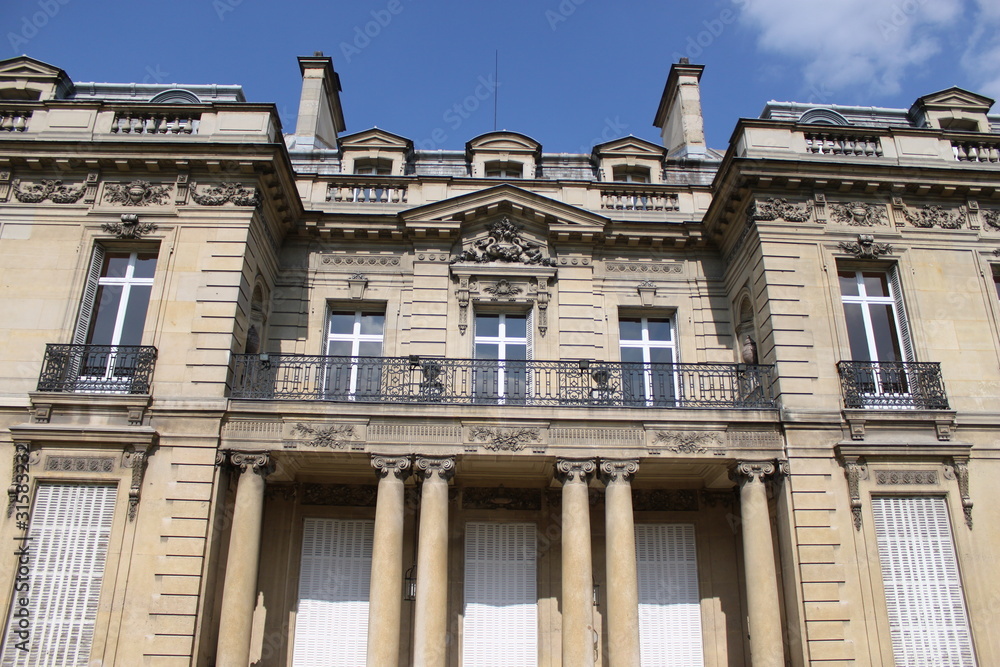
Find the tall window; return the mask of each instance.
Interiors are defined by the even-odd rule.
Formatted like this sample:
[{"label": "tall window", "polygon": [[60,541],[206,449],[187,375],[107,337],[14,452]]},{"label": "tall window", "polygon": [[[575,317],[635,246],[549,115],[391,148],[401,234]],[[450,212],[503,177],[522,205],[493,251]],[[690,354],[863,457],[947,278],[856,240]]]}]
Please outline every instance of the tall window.
[{"label": "tall window", "polygon": [[526,360],[530,357],[530,317],[526,314],[477,314],[475,320],[474,350],[475,364],[475,395],[477,400],[523,403],[526,399],[528,381]]},{"label": "tall window", "polygon": [[676,359],[676,347],[672,320],[668,318],[640,317],[620,317],[619,324],[620,354],[623,364],[622,377],[624,402],[628,405],[673,405],[677,395],[677,376],[673,365]]},{"label": "tall window", "polygon": [[330,396],[356,398],[378,395],[381,386],[382,348],[385,316],[383,312],[367,311],[332,311],[329,317],[327,336],[327,359],[325,367],[324,393]]},{"label": "tall window", "polygon": [[975,667],[970,631],[945,498],[938,497],[872,497],[872,506],[895,664],[916,667]]},{"label": "tall window", "polygon": [[689,524],[636,524],[636,550],[639,593],[640,667],[657,667],[661,665],[675,665],[679,667],[703,667],[703,655],[701,619],[694,526]]},{"label": "tall window", "polygon": [[133,350],[123,349],[141,344],[158,255],[155,250],[111,250],[96,245],[73,343],[99,346],[87,350],[83,358],[83,366],[75,371],[80,377],[79,390],[87,390],[91,384],[104,390],[112,389],[119,379],[125,385],[134,374],[137,357]]},{"label": "tall window", "polygon": [[463,667],[535,667],[537,663],[537,575],[536,562],[537,546],[535,525],[526,523],[467,523],[466,527],[463,626]]},{"label": "tall window", "polygon": [[[2,664],[14,667],[71,667],[91,664],[91,650],[112,525],[117,488],[110,485],[39,483],[33,503],[27,544],[31,553],[26,592],[15,593],[4,646]],[[24,652],[16,647],[20,618],[28,622],[29,650]],[[26,615],[18,617],[18,597],[29,599]]]},{"label": "tall window", "polygon": [[909,393],[908,383],[902,362],[912,360],[912,354],[896,271],[870,270],[841,270],[838,272],[852,358],[856,362],[872,362],[870,369],[862,371],[867,374],[861,381],[863,393],[872,394],[904,395]]},{"label": "tall window", "polygon": [[304,524],[295,631],[293,667],[355,667],[366,663],[369,598],[374,522],[367,520],[343,520],[306,518]]}]

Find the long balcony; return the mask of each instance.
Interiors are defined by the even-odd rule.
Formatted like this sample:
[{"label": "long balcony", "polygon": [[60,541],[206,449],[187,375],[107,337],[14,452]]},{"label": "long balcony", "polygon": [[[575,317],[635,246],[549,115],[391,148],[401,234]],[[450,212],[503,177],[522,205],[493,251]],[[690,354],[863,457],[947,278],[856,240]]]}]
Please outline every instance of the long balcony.
[{"label": "long balcony", "polygon": [[37,390],[43,392],[107,393],[128,394],[146,394],[150,392],[151,381],[157,350],[151,346],[117,346],[66,344],[47,344]]},{"label": "long balcony", "polygon": [[838,367],[843,389],[846,409],[949,409],[948,401],[943,382],[939,363],[851,361],[840,361]]},{"label": "long balcony", "polygon": [[263,354],[257,355],[234,355],[232,399],[282,399],[382,403],[415,403],[468,405],[559,406],[596,407],[772,409],[776,407],[771,388],[773,366],[734,364],[653,364],[588,361],[487,360],[424,358],[416,356],[393,358]]}]

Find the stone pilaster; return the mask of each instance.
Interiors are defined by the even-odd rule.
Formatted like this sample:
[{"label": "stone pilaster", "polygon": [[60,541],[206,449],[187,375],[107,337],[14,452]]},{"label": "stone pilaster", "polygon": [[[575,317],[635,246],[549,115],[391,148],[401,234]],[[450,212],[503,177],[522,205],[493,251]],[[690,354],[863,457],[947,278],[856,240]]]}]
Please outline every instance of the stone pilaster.
[{"label": "stone pilaster", "polygon": [[417,457],[415,464],[417,474],[421,481],[421,500],[418,542],[414,640],[414,667],[444,667],[446,660],[448,578],[447,557],[449,536],[448,523],[448,480],[454,475],[455,463],[453,457]]},{"label": "stone pilaster", "polygon": [[639,665],[640,655],[638,605],[638,585],[635,532],[631,488],[631,479],[638,472],[639,464],[637,459],[615,460],[601,460],[599,475],[605,486],[606,548],[606,561],[609,657],[611,667],[629,667]]},{"label": "stone pilaster", "polygon": [[265,477],[273,470],[268,452],[228,452],[228,462],[240,471],[233,515],[221,608],[219,636],[217,647],[216,663],[217,667],[244,667],[248,666],[253,615],[256,596],[265,485]]},{"label": "stone pilaster", "polygon": [[766,478],[775,475],[776,466],[774,461],[739,461],[731,471],[731,477],[740,483],[742,531],[751,657],[751,667],[784,667],[783,643],[774,549],[767,497]]},{"label": "stone pilaster", "polygon": [[404,491],[404,480],[410,474],[411,462],[410,457],[372,455],[371,463],[379,479],[376,506],[369,601],[369,613],[367,663],[368,667],[380,667],[397,664],[399,660],[400,626],[403,586],[403,534],[405,510]]},{"label": "stone pilaster", "polygon": [[595,633],[593,625],[593,583],[588,484],[596,469],[595,460],[561,459],[556,462],[556,476],[562,484],[562,525],[562,664],[577,667],[592,667],[595,663]]}]

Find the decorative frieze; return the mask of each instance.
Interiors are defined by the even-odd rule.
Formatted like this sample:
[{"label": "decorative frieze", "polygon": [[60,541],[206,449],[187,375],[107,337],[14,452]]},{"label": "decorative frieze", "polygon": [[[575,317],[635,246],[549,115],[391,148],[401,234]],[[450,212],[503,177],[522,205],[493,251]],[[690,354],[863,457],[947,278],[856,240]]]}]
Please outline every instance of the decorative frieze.
[{"label": "decorative frieze", "polygon": [[370,268],[399,268],[401,264],[400,256],[393,255],[358,254],[356,255],[323,255],[321,263],[325,265],[342,266],[352,270],[357,267]]},{"label": "decorative frieze", "polygon": [[536,511],[541,510],[542,498],[542,490],[535,488],[508,488],[501,487],[466,487],[461,490],[461,501],[463,509],[472,510],[494,510],[498,509],[507,510]]},{"label": "decorative frieze", "polygon": [[769,198],[761,200],[755,200],[749,210],[749,216],[756,221],[772,221],[780,219],[789,222],[805,222],[810,219],[812,206],[812,202],[794,203],[784,198]]},{"label": "decorative frieze", "polygon": [[158,228],[154,223],[140,223],[138,214],[122,214],[118,223],[102,223],[102,229],[105,233],[114,234],[117,238],[125,240],[134,240],[142,238],[145,234],[153,232]]},{"label": "decorative frieze", "polygon": [[452,263],[464,262],[481,263],[497,262],[549,266],[555,266],[554,260],[544,255],[542,246],[524,239],[521,233],[524,228],[505,217],[492,223],[488,228],[488,234],[486,238],[475,241],[470,249],[464,250],[453,259]]},{"label": "decorative frieze", "polygon": [[298,487],[302,505],[315,505],[361,507],[375,507],[377,498],[377,485],[330,484],[304,483]]},{"label": "decorative frieze", "polygon": [[932,470],[880,470],[875,473],[875,480],[877,485],[934,485],[938,483],[938,475],[936,471]]},{"label": "decorative frieze", "polygon": [[732,430],[726,432],[726,440],[729,447],[736,449],[774,449],[783,447],[783,440],[780,432],[772,430],[761,430],[757,431],[749,430]]},{"label": "decorative frieze", "polygon": [[917,228],[928,228],[939,227],[945,229],[957,229],[964,226],[967,215],[966,209],[963,205],[950,211],[939,205],[923,205],[914,209],[903,209],[903,215],[907,222]]},{"label": "decorative frieze", "polygon": [[369,442],[405,443],[424,442],[438,444],[457,444],[461,442],[462,436],[462,426],[422,424],[396,424],[374,423],[369,425],[368,432]]},{"label": "decorative frieze", "polygon": [[987,228],[994,230],[1000,230],[1000,209],[985,209],[981,211],[982,219]]},{"label": "decorative frieze", "polygon": [[633,511],[699,511],[699,492],[695,490],[638,489],[632,488]]},{"label": "decorative frieze", "polygon": [[834,203],[830,205],[831,211],[831,220],[836,223],[854,226],[868,226],[889,225],[888,216],[885,206],[881,204],[872,204],[859,201],[846,203]]},{"label": "decorative frieze", "polygon": [[252,439],[256,438],[267,439],[274,439],[280,437],[282,430],[282,422],[278,421],[252,420],[232,420],[224,424],[222,431],[224,437],[229,437],[245,439]]},{"label": "decorative frieze", "polygon": [[75,203],[83,197],[86,189],[86,184],[74,187],[64,185],[60,179],[44,179],[32,184],[24,183],[19,179],[15,179],[12,184],[14,195],[18,202],[35,204],[48,200],[57,204],[70,204]]},{"label": "decorative frieze", "polygon": [[841,242],[837,245],[842,251],[853,255],[859,259],[877,259],[883,255],[892,254],[892,246],[887,243],[876,242],[873,235],[863,235],[858,236],[856,242]]},{"label": "decorative frieze", "polygon": [[296,443],[311,447],[337,449],[344,449],[349,443],[356,442],[353,424],[337,424],[326,427],[315,428],[307,424],[297,423],[292,430],[293,435],[300,434],[308,438]]},{"label": "decorative frieze", "polygon": [[165,205],[169,203],[170,191],[174,186],[173,184],[153,184],[148,181],[137,179],[127,184],[113,183],[106,183],[104,191],[104,202],[129,206]]},{"label": "decorative frieze", "polygon": [[469,434],[470,439],[475,442],[483,442],[486,449],[493,451],[508,451],[512,452],[521,451],[529,444],[541,441],[541,432],[539,428],[516,427],[518,428],[475,426],[470,429]]},{"label": "decorative frieze", "polygon": [[111,457],[79,456],[67,456],[51,455],[46,457],[44,471],[103,473],[115,472],[115,458]]},{"label": "decorative frieze", "polygon": [[605,265],[607,273],[642,274],[683,274],[683,262],[608,262]]},{"label": "decorative frieze", "polygon": [[228,203],[232,203],[237,206],[257,207],[260,203],[259,193],[256,187],[250,187],[234,182],[224,182],[217,186],[207,186],[199,193],[197,182],[192,182],[190,188],[191,199],[197,204],[205,206],[220,206]]},{"label": "decorative frieze", "polygon": [[581,445],[590,445],[614,448],[627,448],[642,447],[644,440],[644,431],[640,429],[614,428],[554,428],[549,431],[549,439],[554,444]]},{"label": "decorative frieze", "polygon": [[724,434],[718,432],[696,431],[657,431],[651,449],[664,450],[679,454],[704,454],[710,451],[715,455],[725,455],[726,451],[722,448]]}]

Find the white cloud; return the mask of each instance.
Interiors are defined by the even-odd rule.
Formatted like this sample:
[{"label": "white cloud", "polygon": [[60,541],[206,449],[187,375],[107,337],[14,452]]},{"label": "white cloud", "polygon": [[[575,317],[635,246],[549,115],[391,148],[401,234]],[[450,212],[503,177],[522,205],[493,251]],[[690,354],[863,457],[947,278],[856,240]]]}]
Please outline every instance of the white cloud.
[{"label": "white cloud", "polygon": [[969,45],[961,60],[963,66],[977,86],[977,91],[1000,100],[1000,4],[993,0],[977,0],[978,10],[975,22],[975,28],[969,40]]},{"label": "white cloud", "polygon": [[[741,21],[759,32],[758,45],[762,49],[803,61],[803,88],[834,92],[856,88],[862,97],[893,95],[899,91],[901,79],[914,68],[921,66],[942,49],[936,31],[952,24],[961,17],[963,0],[733,0],[742,9]],[[1000,8],[990,5],[989,11],[1000,17]],[[984,7],[997,0],[976,0]]]}]

